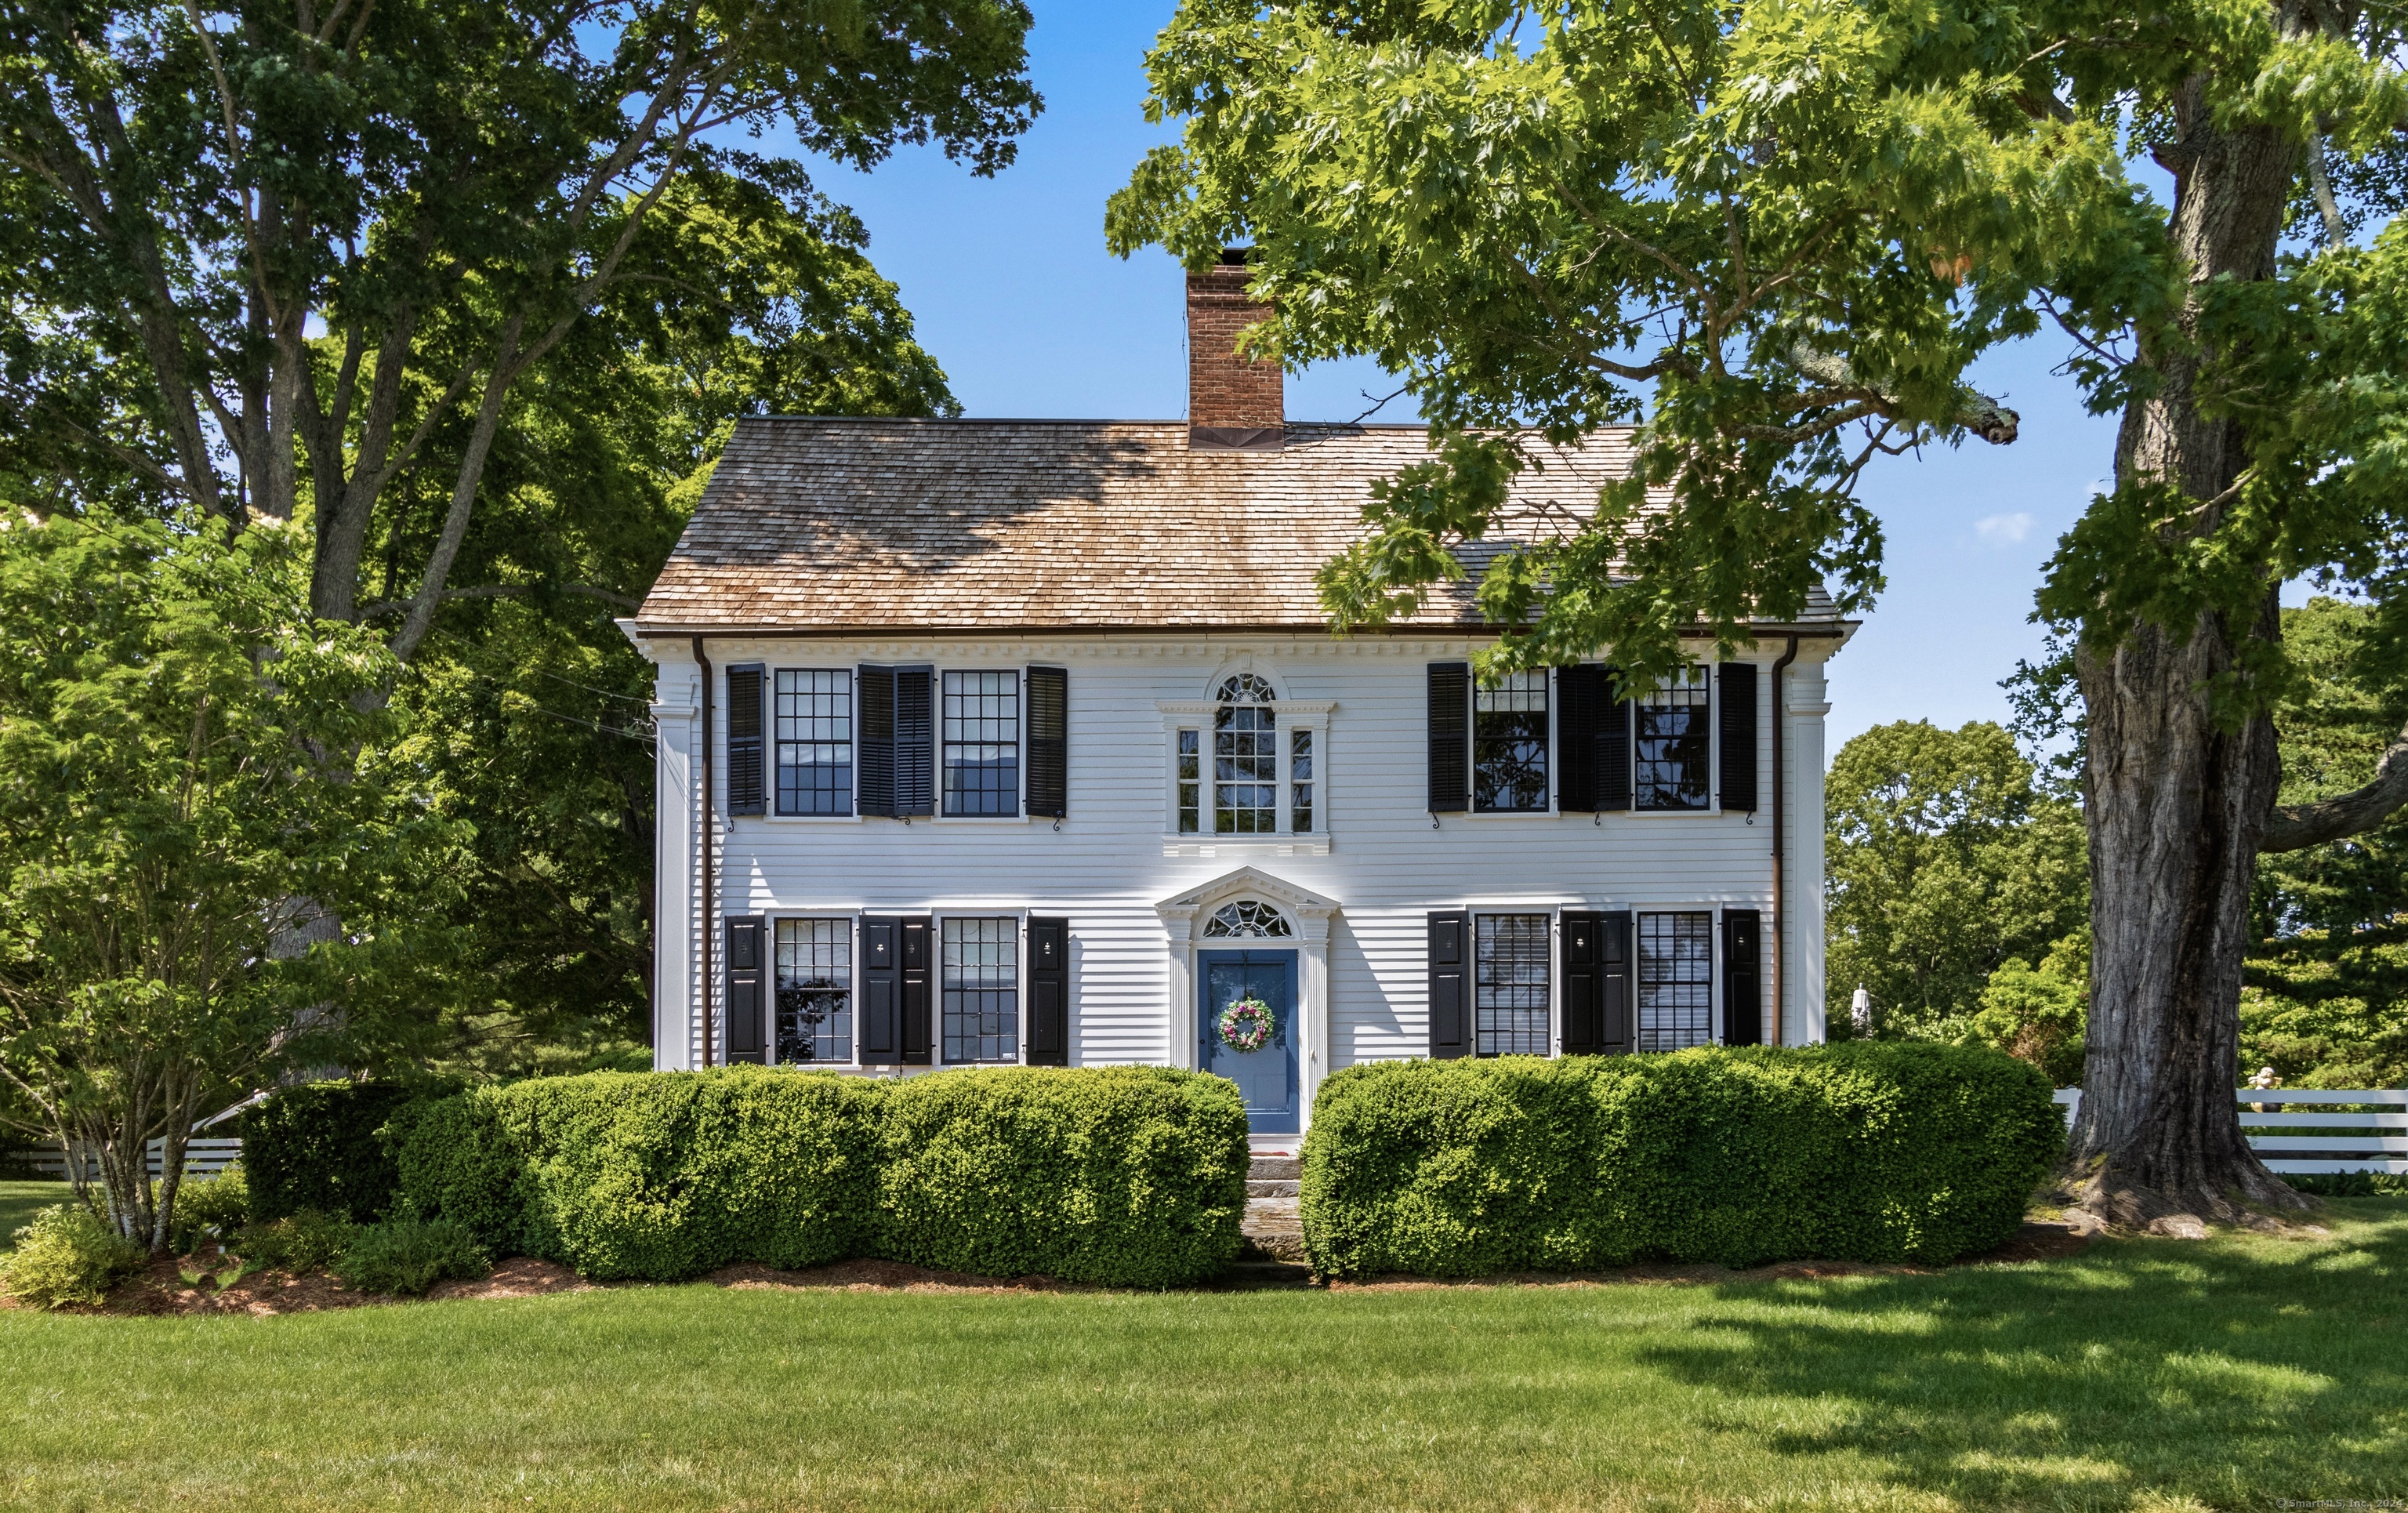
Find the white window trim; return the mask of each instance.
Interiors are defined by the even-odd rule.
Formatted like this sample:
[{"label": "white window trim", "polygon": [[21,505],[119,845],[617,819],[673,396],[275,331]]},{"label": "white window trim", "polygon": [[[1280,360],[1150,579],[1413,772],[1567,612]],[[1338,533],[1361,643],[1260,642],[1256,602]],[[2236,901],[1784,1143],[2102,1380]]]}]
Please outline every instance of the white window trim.
[{"label": "white window trim", "polygon": [[1631,778],[1631,803],[1627,814],[1646,819],[1689,819],[1722,815],[1720,773],[1721,766],[1721,663],[1701,658],[1690,665],[1706,672],[1704,683],[1707,692],[1706,715],[1709,741],[1706,766],[1707,805],[1697,808],[1641,808],[1638,800],[1638,710],[1641,699],[1630,699],[1627,723],[1627,761]]},{"label": "white window trim", "polygon": [[1688,901],[1672,902],[1659,901],[1597,906],[1608,909],[1627,909],[1632,916],[1630,946],[1630,1003],[1633,1055],[1670,1053],[1640,1051],[1637,1046],[1640,1032],[1641,995],[1641,972],[1639,921],[1641,915],[1653,914],[1706,914],[1710,923],[1709,1045],[1722,1045],[1725,1042],[1723,1018],[1726,965],[1723,958],[1723,902]]},{"label": "white window trim", "polygon": [[[863,1069],[859,1057],[860,1026],[862,915],[860,911],[797,909],[764,912],[767,961],[764,986],[767,1001],[767,1066],[855,1071]],[[848,991],[853,1024],[849,1038],[850,1054],[845,1061],[782,1062],[777,1059],[777,926],[783,920],[839,920],[848,926],[851,937],[848,952],[850,970]],[[795,816],[832,818],[837,816]]]},{"label": "white window trim", "polygon": [[[950,910],[932,908],[927,912],[930,922],[930,1056],[928,1069],[1027,1065],[1028,921],[1031,911],[1025,908],[980,908],[968,906]],[[1015,1059],[1011,1061],[950,1061],[944,1058],[942,925],[948,917],[967,919],[1011,919],[1014,923],[1015,977],[1014,1030]]]},{"label": "white window trim", "polygon": [[[1027,813],[1028,702],[1028,677],[1025,664],[1002,668],[952,667],[935,663],[932,675],[932,815],[923,817],[950,824],[1025,826],[1031,822]],[[1010,672],[1016,680],[1015,705],[1016,754],[1015,764],[1015,814],[1009,815],[950,814],[945,808],[945,737],[943,731],[944,677],[950,672]]]}]

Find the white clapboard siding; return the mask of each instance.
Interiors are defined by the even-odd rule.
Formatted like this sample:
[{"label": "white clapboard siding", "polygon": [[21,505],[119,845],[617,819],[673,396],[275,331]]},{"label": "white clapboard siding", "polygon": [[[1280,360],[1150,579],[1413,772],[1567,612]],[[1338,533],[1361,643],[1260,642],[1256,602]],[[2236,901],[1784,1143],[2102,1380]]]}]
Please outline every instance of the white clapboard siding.
[{"label": "white clapboard siding", "polygon": [[[183,1170],[187,1175],[214,1176],[240,1159],[242,1141],[233,1137],[192,1138],[187,1145]],[[26,1163],[42,1175],[64,1178],[68,1170],[65,1155],[55,1148],[25,1152]],[[165,1140],[152,1140],[148,1146],[149,1174],[154,1178],[165,1175]],[[101,1173],[96,1157],[87,1159],[87,1180],[97,1180]]]}]

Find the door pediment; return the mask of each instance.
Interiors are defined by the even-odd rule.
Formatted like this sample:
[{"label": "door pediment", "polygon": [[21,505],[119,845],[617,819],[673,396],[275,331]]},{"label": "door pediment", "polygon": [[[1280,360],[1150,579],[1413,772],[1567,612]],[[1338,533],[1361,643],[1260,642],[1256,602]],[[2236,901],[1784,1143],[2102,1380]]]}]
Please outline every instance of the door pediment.
[{"label": "door pediment", "polygon": [[1196,920],[1240,898],[1258,898],[1276,905],[1297,920],[1299,937],[1313,941],[1326,940],[1330,916],[1340,907],[1338,902],[1248,864],[1157,901],[1154,907],[1174,939],[1195,937]]}]

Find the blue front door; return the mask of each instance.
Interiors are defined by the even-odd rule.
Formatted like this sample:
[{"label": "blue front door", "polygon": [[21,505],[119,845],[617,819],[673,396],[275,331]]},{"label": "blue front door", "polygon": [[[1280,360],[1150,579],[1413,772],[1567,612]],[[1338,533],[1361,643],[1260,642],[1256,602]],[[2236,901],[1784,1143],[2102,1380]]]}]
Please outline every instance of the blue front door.
[{"label": "blue front door", "polygon": [[[1300,1128],[1300,1087],[1295,1012],[1296,954],[1291,951],[1207,951],[1199,954],[1200,1069],[1236,1081],[1243,1096],[1251,1131],[1258,1133],[1297,1133]],[[1230,1004],[1251,996],[1269,1007],[1276,1025],[1269,1041],[1256,1050],[1241,1052],[1226,1044],[1219,1030],[1219,1019]]]}]

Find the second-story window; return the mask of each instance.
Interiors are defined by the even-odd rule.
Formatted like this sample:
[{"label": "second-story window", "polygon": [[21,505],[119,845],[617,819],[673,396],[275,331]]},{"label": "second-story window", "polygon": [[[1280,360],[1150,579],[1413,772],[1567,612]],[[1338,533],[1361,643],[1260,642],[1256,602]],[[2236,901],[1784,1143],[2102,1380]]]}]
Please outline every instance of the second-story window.
[{"label": "second-story window", "polygon": [[1549,800],[1546,765],[1548,738],[1547,673],[1541,670],[1510,674],[1494,686],[1475,686],[1473,694],[1473,809],[1480,812],[1544,812]]},{"label": "second-story window", "polygon": [[1225,679],[1216,695],[1213,741],[1214,829],[1219,833],[1270,833],[1278,830],[1278,753],[1274,692],[1266,681],[1250,672]]},{"label": "second-story window", "polygon": [[851,672],[846,670],[781,670],[776,673],[775,695],[777,814],[783,815],[845,815],[852,813],[853,786]]},{"label": "second-story window", "polygon": [[1705,668],[1691,668],[1677,673],[1633,704],[1635,807],[1643,811],[1697,811],[1710,808],[1709,771],[1711,755],[1710,693]]},{"label": "second-story window", "polygon": [[1314,827],[1313,729],[1297,728],[1291,731],[1290,766],[1291,796],[1291,829],[1297,833],[1309,833]]},{"label": "second-story window", "polygon": [[1200,731],[1182,728],[1177,731],[1177,829],[1182,833],[1197,833],[1200,827],[1200,794],[1201,785]]},{"label": "second-story window", "polygon": [[946,672],[942,676],[942,732],[943,813],[950,816],[1010,816],[1019,813],[1019,675],[1015,672]]}]

